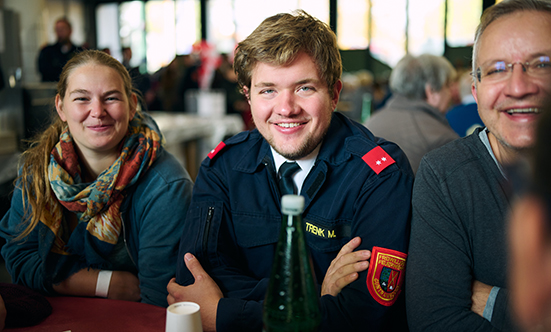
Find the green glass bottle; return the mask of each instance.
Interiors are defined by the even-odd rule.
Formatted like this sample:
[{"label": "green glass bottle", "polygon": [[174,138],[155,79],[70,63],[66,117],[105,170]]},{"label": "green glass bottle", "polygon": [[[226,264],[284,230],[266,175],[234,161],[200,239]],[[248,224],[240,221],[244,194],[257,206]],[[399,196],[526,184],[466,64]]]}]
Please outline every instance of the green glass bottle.
[{"label": "green glass bottle", "polygon": [[282,200],[282,224],[271,274],[264,305],[263,318],[264,332],[292,331],[301,332],[318,331],[321,323],[321,317],[318,293],[313,273],[311,260],[305,238],[302,222],[302,214],[304,207],[304,197],[295,195],[283,195]]}]

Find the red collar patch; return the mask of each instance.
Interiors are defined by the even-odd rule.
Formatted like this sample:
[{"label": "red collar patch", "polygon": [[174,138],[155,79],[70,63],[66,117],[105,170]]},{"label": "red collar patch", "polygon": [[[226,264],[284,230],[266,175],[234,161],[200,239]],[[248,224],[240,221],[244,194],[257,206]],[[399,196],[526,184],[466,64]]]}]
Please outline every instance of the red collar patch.
[{"label": "red collar patch", "polygon": [[377,175],[381,172],[386,168],[396,162],[390,156],[390,155],[383,150],[379,145],[364,155],[362,158],[373,170]]},{"label": "red collar patch", "polygon": [[391,306],[396,300],[401,291],[404,277],[407,254],[394,250],[377,247],[373,247],[366,283],[371,296],[380,304],[386,306]]},{"label": "red collar patch", "polygon": [[211,160],[227,145],[224,142],[220,142],[213,150],[212,149],[208,155],[208,156]]}]

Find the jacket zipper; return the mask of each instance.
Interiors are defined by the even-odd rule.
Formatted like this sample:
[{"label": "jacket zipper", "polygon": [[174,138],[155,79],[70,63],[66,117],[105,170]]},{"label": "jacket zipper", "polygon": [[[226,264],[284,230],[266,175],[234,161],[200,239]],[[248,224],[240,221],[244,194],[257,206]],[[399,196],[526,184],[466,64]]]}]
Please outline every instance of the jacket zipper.
[{"label": "jacket zipper", "polygon": [[208,207],[203,236],[202,246],[203,254],[205,261],[205,263],[209,261],[208,256],[208,240],[211,224],[212,219],[214,214],[214,210],[215,208],[211,206],[212,207]]},{"label": "jacket zipper", "polygon": [[203,237],[203,248],[206,249],[208,242],[208,237],[210,229],[211,223],[214,213],[214,207],[209,207],[207,213],[204,232]]},{"label": "jacket zipper", "polygon": [[121,212],[121,221],[123,233],[123,239],[125,247],[126,250],[130,259],[136,268],[137,270],[137,265],[129,249],[126,237],[126,234],[125,223]]}]

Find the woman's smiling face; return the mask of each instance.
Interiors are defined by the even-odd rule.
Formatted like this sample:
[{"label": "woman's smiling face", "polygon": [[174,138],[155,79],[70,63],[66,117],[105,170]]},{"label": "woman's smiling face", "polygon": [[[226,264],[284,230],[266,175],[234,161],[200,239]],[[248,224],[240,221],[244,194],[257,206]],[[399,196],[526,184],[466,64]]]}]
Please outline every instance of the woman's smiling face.
[{"label": "woman's smiling face", "polygon": [[[123,80],[116,70],[107,66],[94,63],[88,63],[74,69],[68,78],[66,92],[64,98],[56,95],[56,109],[61,119],[68,124],[69,130],[77,147],[84,156],[95,156],[106,157],[119,156],[118,146],[126,134],[130,120],[134,117],[136,109],[131,106],[130,101],[125,92]],[[133,94],[131,98],[137,98]],[[136,105],[135,100],[132,105]]]}]

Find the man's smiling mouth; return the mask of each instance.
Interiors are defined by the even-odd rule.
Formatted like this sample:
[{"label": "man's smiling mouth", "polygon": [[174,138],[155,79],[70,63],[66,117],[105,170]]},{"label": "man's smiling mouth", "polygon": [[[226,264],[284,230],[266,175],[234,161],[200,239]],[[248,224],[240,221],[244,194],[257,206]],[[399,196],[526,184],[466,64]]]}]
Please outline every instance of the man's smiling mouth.
[{"label": "man's smiling mouth", "polygon": [[541,113],[541,110],[538,108],[522,108],[518,109],[510,109],[506,111],[507,113],[511,115],[516,114],[530,114],[532,113],[537,114]]},{"label": "man's smiling mouth", "polygon": [[301,123],[279,123],[275,125],[285,128],[291,128],[296,127],[301,125]]}]

